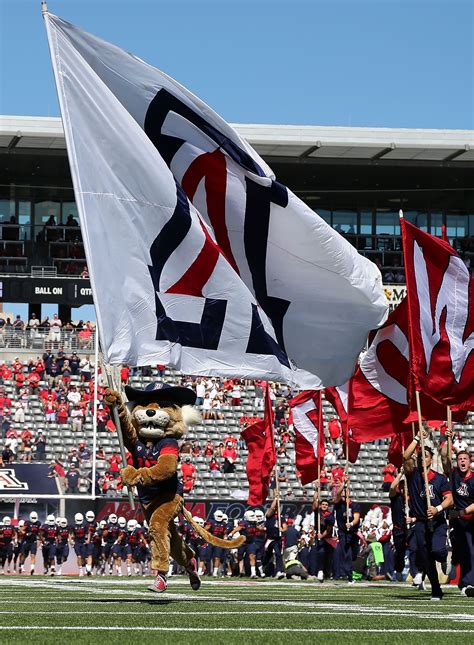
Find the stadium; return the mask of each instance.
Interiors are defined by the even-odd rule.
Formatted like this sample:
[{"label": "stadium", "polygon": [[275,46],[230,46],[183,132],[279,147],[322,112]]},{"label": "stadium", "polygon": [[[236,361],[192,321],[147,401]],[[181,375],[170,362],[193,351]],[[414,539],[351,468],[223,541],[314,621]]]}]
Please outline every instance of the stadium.
[{"label": "stadium", "polygon": [[[155,341],[171,347],[166,360],[139,361],[113,360],[125,332],[119,324],[112,339],[103,318],[125,320],[128,279],[118,301],[104,298],[95,259],[103,249],[102,267],[119,267],[112,256],[115,231],[96,225],[94,200],[123,226],[106,201],[113,194],[92,151],[94,122],[82,105],[84,143],[74,141],[74,93],[60,84],[55,70],[64,122],[56,117],[0,116],[0,448],[0,562],[3,626],[10,640],[58,641],[80,629],[80,642],[96,642],[105,632],[112,643],[133,634],[147,642],[158,636],[168,642],[238,641],[283,642],[290,634],[307,643],[321,636],[336,643],[350,635],[363,642],[437,639],[442,643],[472,632],[474,585],[474,488],[474,424],[470,327],[474,238],[474,130],[226,124],[203,111],[167,79],[143,116],[143,150],[165,162],[158,170],[146,170],[114,203],[116,208],[172,210],[163,195],[176,190],[176,208],[148,247],[157,321]],[[288,333],[282,322],[291,302],[267,293],[267,268],[279,253],[257,258],[262,240],[272,248],[279,215],[287,208],[297,227],[315,212],[327,224],[321,231],[335,246],[342,235],[344,253],[365,276],[380,275],[361,315],[357,289],[335,294],[342,284],[327,276],[345,271],[337,259],[319,287],[326,308],[338,303],[333,335],[374,318],[387,299],[390,317],[362,348],[355,372],[346,385],[312,390],[287,351]],[[229,357],[231,368],[215,369],[232,310],[235,274],[244,282],[250,275],[255,296],[246,352],[269,365],[267,378],[248,378],[248,364]],[[244,263],[236,250],[234,229],[224,221],[240,190],[245,185]],[[120,137],[100,131],[98,152],[118,145],[112,175],[127,183],[133,162],[122,168]],[[176,250],[197,231],[204,244],[195,261],[176,270]],[[447,394],[429,372],[447,373],[439,348],[446,345],[455,380]],[[106,70],[104,77],[121,101],[117,124],[136,110],[135,97],[125,118],[127,95]],[[408,357],[415,349],[418,320],[426,358],[426,375]],[[213,293],[214,281],[227,275],[228,302]],[[149,332],[137,315],[131,345]],[[152,181],[165,178],[155,202],[147,198]],[[181,319],[169,311],[183,296],[188,308]],[[175,345],[182,346],[197,362],[176,360]],[[437,286],[442,306],[420,298]],[[200,363],[207,367],[179,371],[169,365]],[[429,352],[425,321],[438,339]],[[288,238],[279,250],[282,260],[294,250]],[[43,7],[50,30],[64,29]],[[377,403],[370,409],[364,398],[368,386]],[[205,202],[206,227],[195,213]],[[430,266],[430,244],[440,255]],[[370,376],[375,360],[382,381]],[[413,236],[413,258],[406,249],[409,235]],[[313,253],[326,253],[315,237]],[[377,428],[389,414],[390,430]],[[155,576],[148,589],[141,578]],[[418,419],[413,410],[415,382]],[[399,354],[387,351],[387,338]],[[236,273],[221,272],[226,262]],[[234,325],[246,330],[243,316]],[[426,274],[426,291],[418,286]],[[216,217],[216,203],[225,211]],[[329,340],[331,330],[319,330]]]}]

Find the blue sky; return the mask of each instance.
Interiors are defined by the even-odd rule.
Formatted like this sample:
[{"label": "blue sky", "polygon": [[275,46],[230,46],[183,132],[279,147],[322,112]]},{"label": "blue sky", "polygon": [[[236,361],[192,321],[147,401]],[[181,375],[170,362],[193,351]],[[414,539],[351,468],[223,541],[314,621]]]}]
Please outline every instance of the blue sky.
[{"label": "blue sky", "polygon": [[[474,128],[474,1],[463,0],[135,0],[49,0],[49,10],[85,29],[133,52],[176,78],[231,122],[441,128]],[[58,115],[58,108],[39,0],[0,0],[0,114]]]}]

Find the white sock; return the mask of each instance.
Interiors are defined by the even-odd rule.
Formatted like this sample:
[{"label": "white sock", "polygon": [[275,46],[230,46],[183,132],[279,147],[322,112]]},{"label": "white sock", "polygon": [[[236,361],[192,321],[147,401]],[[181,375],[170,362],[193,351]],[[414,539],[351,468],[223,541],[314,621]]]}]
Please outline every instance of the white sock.
[{"label": "white sock", "polygon": [[92,568],[90,564],[86,564],[86,572],[91,572]]},{"label": "white sock", "polygon": [[256,575],[256,568],[255,566],[251,566],[251,575]]},{"label": "white sock", "polygon": [[35,564],[31,564],[30,566],[30,570],[34,570],[35,568]]},{"label": "white sock", "polygon": [[129,565],[128,564],[126,568],[127,570],[127,574],[131,574],[131,566]]}]

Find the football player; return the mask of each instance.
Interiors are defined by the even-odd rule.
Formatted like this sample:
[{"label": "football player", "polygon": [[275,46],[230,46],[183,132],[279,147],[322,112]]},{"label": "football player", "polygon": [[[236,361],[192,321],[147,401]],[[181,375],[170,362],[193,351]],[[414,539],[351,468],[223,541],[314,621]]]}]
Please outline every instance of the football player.
[{"label": "football player", "polygon": [[142,560],[142,550],[145,543],[142,529],[138,524],[137,520],[131,518],[127,523],[127,529],[125,549],[127,574],[128,576],[132,576],[132,568],[133,566],[135,575],[139,575],[140,571],[140,564]]},{"label": "football player", "polygon": [[86,524],[85,524],[83,515],[80,513],[76,513],[74,519],[74,524],[70,530],[70,535],[75,553],[77,558],[77,563],[80,577],[84,577],[84,568],[86,557],[86,541],[88,533]]},{"label": "football player", "polygon": [[34,574],[36,560],[37,546],[37,542],[39,538],[39,533],[42,525],[38,519],[38,514],[34,511],[32,511],[29,516],[29,520],[26,520],[21,530],[22,540],[20,556],[20,563],[19,572],[23,573],[25,561],[29,554],[30,558],[30,575]]},{"label": "football player", "polygon": [[121,530],[118,524],[118,518],[116,514],[109,514],[108,521],[103,531],[103,539],[105,543],[103,547],[104,572],[106,563],[109,563],[109,574],[112,575],[113,573],[112,557],[111,550],[118,537]]},{"label": "football player", "polygon": [[256,554],[256,566],[260,577],[265,578],[265,574],[263,570],[263,563],[265,548],[267,537],[265,518],[265,515],[262,510],[258,509],[255,512],[255,516],[256,530],[254,542],[255,542]]},{"label": "football player", "polygon": [[238,553],[239,571],[240,577],[244,577],[247,560],[250,567],[251,578],[257,578],[256,565],[256,552],[257,546],[255,542],[255,536],[257,532],[255,513],[253,510],[249,509],[244,514],[243,519],[239,520],[238,524],[231,532],[229,537],[232,537],[236,532],[246,537],[246,542],[238,548]]},{"label": "football player", "polygon": [[69,543],[71,530],[68,526],[67,518],[61,516],[58,520],[58,530],[56,552],[56,563],[58,568],[57,573],[58,575],[62,575],[62,565],[67,561],[69,554]]},{"label": "football player", "polygon": [[[224,513],[220,510],[216,510],[214,513],[213,519],[208,520],[204,527],[207,530],[213,535],[221,539],[225,539],[227,536],[227,522],[224,521]],[[228,551],[222,548],[213,546],[212,551],[213,573],[212,571],[213,578],[218,576],[222,565],[226,566]]]},{"label": "football player", "polygon": [[5,565],[7,566],[6,573],[10,574],[10,568],[13,555],[14,546],[16,541],[16,532],[11,523],[11,517],[5,516],[1,525],[0,526],[0,565],[1,569],[0,573],[5,573]]},{"label": "football player", "polygon": [[55,559],[57,554],[56,550],[57,546],[57,539],[59,531],[55,521],[54,514],[49,514],[46,519],[45,524],[41,527],[40,534],[44,567],[44,573],[46,576],[49,572],[53,577],[55,574]]},{"label": "football player", "polygon": [[85,545],[86,571],[87,576],[92,576],[92,571],[94,555],[96,548],[96,544],[93,543],[92,537],[96,531],[97,527],[95,520],[95,515],[93,511],[89,510],[85,515],[87,535]]}]

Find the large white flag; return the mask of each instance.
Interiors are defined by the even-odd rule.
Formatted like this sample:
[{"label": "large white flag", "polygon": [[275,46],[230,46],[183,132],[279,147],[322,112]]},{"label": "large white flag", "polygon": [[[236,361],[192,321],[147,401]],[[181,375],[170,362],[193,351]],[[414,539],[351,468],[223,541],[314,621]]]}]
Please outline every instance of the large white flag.
[{"label": "large white flag", "polygon": [[197,98],[164,73],[119,48],[82,31],[51,14],[45,15],[74,185],[105,356],[109,362],[139,365],[161,362],[193,374],[213,373],[289,380],[308,388],[342,383],[350,377],[369,330],[383,322],[387,307],[379,270],[275,178],[271,170],[235,130]]}]

